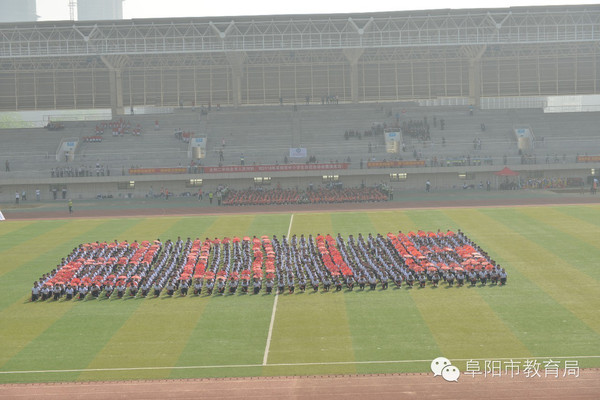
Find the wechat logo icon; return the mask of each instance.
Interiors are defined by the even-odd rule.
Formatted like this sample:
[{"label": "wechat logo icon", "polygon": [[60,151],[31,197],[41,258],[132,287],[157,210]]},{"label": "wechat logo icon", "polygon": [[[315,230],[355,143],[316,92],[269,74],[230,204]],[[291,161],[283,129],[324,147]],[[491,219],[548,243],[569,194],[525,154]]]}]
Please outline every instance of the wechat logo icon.
[{"label": "wechat logo icon", "polygon": [[438,357],[431,362],[431,369],[435,376],[442,376],[446,381],[451,382],[457,382],[460,375],[460,371],[457,367],[452,365],[448,359],[444,357]]}]

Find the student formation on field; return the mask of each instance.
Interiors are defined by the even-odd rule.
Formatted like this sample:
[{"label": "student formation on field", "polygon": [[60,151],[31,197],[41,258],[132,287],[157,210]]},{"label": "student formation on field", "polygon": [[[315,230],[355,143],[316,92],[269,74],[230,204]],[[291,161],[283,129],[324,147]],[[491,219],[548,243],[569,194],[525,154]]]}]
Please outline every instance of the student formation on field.
[{"label": "student formation on field", "polygon": [[32,289],[32,301],[84,299],[114,299],[130,297],[199,296],[249,294],[290,294],[309,291],[352,291],[387,290],[390,286],[399,288],[451,287],[497,285],[506,285],[507,272],[462,232],[455,232],[418,232],[358,235],[354,236],[309,235],[246,237],[175,240],[97,242],[80,244],[51,271],[38,279]]}]

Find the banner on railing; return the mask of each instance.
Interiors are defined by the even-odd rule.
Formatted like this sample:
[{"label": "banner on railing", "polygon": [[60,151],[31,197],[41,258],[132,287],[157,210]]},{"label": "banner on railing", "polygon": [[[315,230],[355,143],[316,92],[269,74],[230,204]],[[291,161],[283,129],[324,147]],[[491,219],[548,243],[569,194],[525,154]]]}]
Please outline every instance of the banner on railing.
[{"label": "banner on railing", "polygon": [[367,168],[383,168],[406,167],[418,167],[425,166],[425,160],[409,160],[405,161],[394,161],[372,162],[367,162]]},{"label": "banner on railing", "polygon": [[[231,166],[213,167],[196,167],[195,170],[199,173],[231,173],[254,172],[274,172],[297,171],[322,171],[342,169],[348,169],[350,163],[323,163],[319,164],[294,164],[272,165]],[[168,167],[166,168],[129,168],[129,175],[172,174],[181,174],[192,173],[188,167]]]},{"label": "banner on railing", "polygon": [[129,175],[139,175],[160,174],[184,174],[188,172],[188,169],[185,167],[175,167],[171,168],[129,168]]},{"label": "banner on railing", "polygon": [[578,163],[593,162],[600,162],[600,155],[589,156],[583,155],[579,155],[581,156],[577,156],[577,161]]},{"label": "banner on railing", "polygon": [[320,164],[295,164],[273,165],[263,165],[241,166],[206,167],[203,168],[205,173],[229,173],[252,172],[269,172],[292,171],[306,171],[325,170],[344,169],[348,169],[349,163],[322,163]]}]

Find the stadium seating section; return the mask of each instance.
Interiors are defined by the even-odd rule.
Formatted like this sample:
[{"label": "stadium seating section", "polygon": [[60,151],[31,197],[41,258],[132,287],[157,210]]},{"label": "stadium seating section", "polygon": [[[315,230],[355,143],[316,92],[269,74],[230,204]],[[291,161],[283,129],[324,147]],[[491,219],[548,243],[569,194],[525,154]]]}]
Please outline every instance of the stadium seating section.
[{"label": "stadium seating section", "polygon": [[[531,163],[574,163],[577,155],[600,155],[597,131],[598,113],[577,113],[545,114],[540,110],[476,110],[472,117],[466,108],[430,108],[389,103],[377,104],[303,105],[294,110],[291,106],[224,108],[204,114],[197,110],[175,110],[172,114],[124,116],[113,121],[63,122],[60,130],[36,129],[1,130],[2,144],[0,159],[9,160],[13,176],[40,177],[49,176],[51,168],[64,167],[65,160],[57,160],[56,152],[62,138],[76,137],[80,139],[72,166],[94,166],[99,163],[117,172],[135,166],[143,168],[189,166],[192,160],[188,156],[189,136],[207,138],[206,157],[198,161],[203,165],[240,165],[243,159],[245,165],[261,164],[306,163],[310,159],[290,157],[290,148],[305,148],[312,162],[350,162],[350,168],[366,168],[367,161],[425,160],[426,165],[454,166],[491,164],[495,165]],[[430,140],[424,141],[422,136],[408,132],[403,135],[404,146],[398,146],[398,153],[387,153],[381,128],[399,126],[405,121],[422,122],[427,118]],[[535,137],[534,149],[528,154],[519,154],[513,129],[518,126],[529,126]],[[111,126],[119,121],[129,128],[115,131]]]}]

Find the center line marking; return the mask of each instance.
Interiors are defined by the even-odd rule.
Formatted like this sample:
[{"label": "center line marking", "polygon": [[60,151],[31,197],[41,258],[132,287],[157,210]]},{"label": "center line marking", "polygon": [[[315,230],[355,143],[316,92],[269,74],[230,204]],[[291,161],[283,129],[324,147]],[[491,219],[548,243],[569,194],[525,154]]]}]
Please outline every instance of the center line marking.
[{"label": "center line marking", "polygon": [[291,232],[292,223],[293,223],[294,214],[291,215],[290,223],[288,228],[287,237],[289,241],[289,236]]},{"label": "center line marking", "polygon": [[[265,350],[264,353],[262,366],[266,366],[267,364],[269,352],[275,318],[278,299],[278,293],[276,289],[275,296],[269,328],[268,333]],[[288,229],[287,235],[288,241],[293,222],[294,214],[291,215],[290,223]]]},{"label": "center line marking", "polygon": [[277,304],[278,300],[278,295],[276,291],[273,307],[270,323],[265,350],[262,365],[266,367],[268,358],[270,345],[271,341],[275,317]]}]

